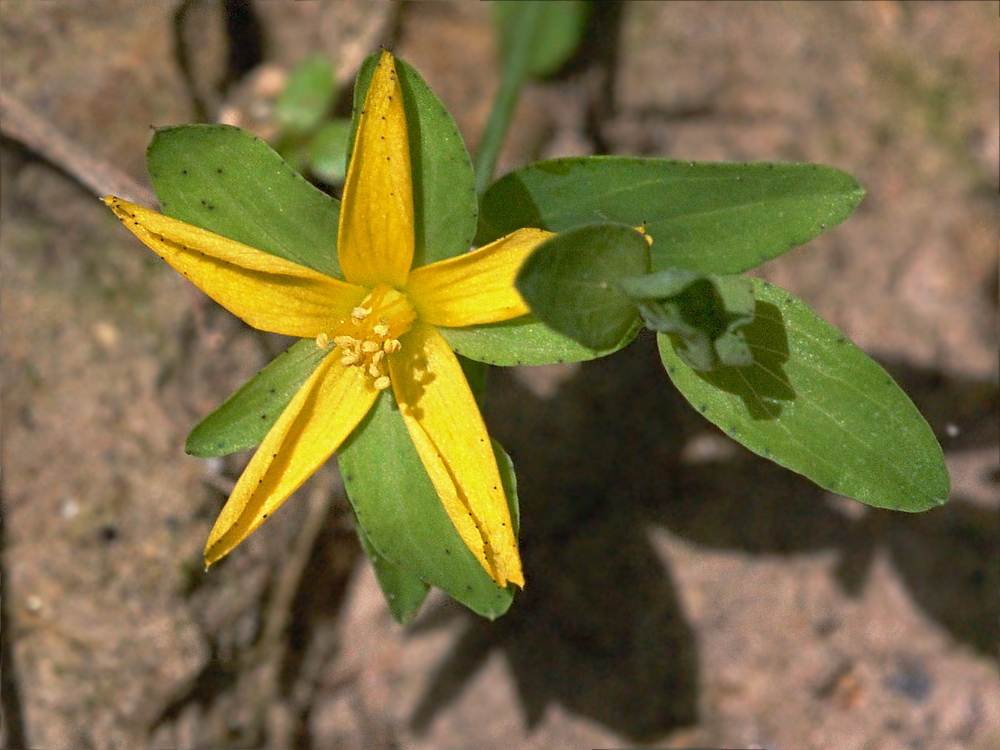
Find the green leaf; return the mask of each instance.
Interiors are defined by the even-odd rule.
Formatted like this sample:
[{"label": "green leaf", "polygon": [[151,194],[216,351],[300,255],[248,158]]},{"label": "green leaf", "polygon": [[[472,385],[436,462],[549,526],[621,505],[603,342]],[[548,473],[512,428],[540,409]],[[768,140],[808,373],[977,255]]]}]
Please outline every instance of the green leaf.
[{"label": "green leaf", "polygon": [[[476,230],[478,207],[471,161],[458,128],[445,107],[413,67],[396,57],[396,68],[404,94],[413,181],[413,194],[415,218],[415,245],[414,268],[467,252],[471,249]],[[353,130],[355,130],[380,52],[366,58],[359,73],[355,89]]]},{"label": "green leaf", "polygon": [[418,612],[429,590],[429,586],[416,577],[391,564],[379,554],[360,526],[356,526],[356,531],[363,550],[371,562],[379,584],[395,619],[402,625],[408,624]]},{"label": "green leaf", "polygon": [[754,361],[741,329],[753,320],[755,305],[752,281],[742,276],[707,276],[680,269],[670,269],[655,274],[623,279],[618,284],[637,306],[647,327],[655,331],[675,335],[681,344],[677,349],[678,354],[692,369],[706,371],[721,366],[750,366]]},{"label": "green leaf", "polygon": [[704,273],[735,274],[758,265],[804,243],[850,216],[865,192],[851,176],[839,170],[815,164],[681,162],[648,158],[600,156],[539,161],[509,174],[491,186],[483,196],[477,244],[484,244],[521,227],[535,227],[558,232],[597,222],[613,222],[644,227],[653,240],[651,253],[654,272],[675,267]]},{"label": "green leaf", "polygon": [[[530,75],[541,78],[555,73],[575,52],[583,36],[590,8],[588,3],[581,0],[564,0],[560,2],[539,2],[542,9],[536,25],[528,71]],[[527,4],[522,0],[491,3],[500,36],[501,56],[506,59],[512,36],[524,32],[518,22],[521,17],[521,6]]]},{"label": "green leaf", "polygon": [[515,283],[519,292],[536,317],[557,331],[589,348],[602,349],[612,347],[634,328],[639,317],[636,304],[619,288],[620,279],[647,273],[649,269],[649,248],[645,237],[627,225],[593,225],[565,232],[549,239],[537,247],[522,265]]},{"label": "green leaf", "polygon": [[[375,550],[389,563],[414,578],[439,588],[478,614],[492,619],[506,612],[513,599],[515,587],[499,588],[464,544],[451,522],[417,454],[391,393],[384,392],[366,417],[338,453],[340,469],[359,525]],[[517,517],[516,487],[507,484],[512,477],[504,475],[506,462],[497,456],[513,518]]]},{"label": "green leaf", "polygon": [[182,125],[157,129],[147,152],[147,167],[164,214],[341,279],[336,247],[340,204],[310,184],[265,143],[249,132],[227,125]]},{"label": "green leaf", "polygon": [[284,88],[276,99],[274,109],[274,117],[279,126],[293,133],[306,133],[315,129],[332,106],[336,90],[334,72],[329,59],[322,55],[313,55],[297,65],[292,71]]},{"label": "green leaf", "polygon": [[348,142],[350,130],[350,121],[342,119],[337,119],[326,123],[318,130],[308,145],[308,156],[310,169],[318,177],[332,184],[342,184],[346,177],[346,166]]},{"label": "green leaf", "polygon": [[189,454],[200,457],[220,456],[259,445],[269,430],[299,389],[313,372],[327,352],[319,348],[313,339],[302,339],[278,356],[197,425],[187,437],[186,450]]},{"label": "green leaf", "polygon": [[755,360],[752,367],[727,367],[701,373],[684,364],[667,334],[658,335],[661,358],[673,382],[699,412],[749,449],[812,480],[822,488],[878,507],[915,512],[946,503],[950,489],[943,454],[929,425],[903,391],[883,369],[788,291],[753,278],[756,312],[753,322],[743,329]]},{"label": "green leaf", "polygon": [[454,351],[472,360],[501,366],[538,365],[585,361],[605,356],[623,348],[633,341],[641,328],[641,321],[637,320],[633,328],[626,332],[619,341],[604,349],[591,349],[550,328],[530,314],[509,321],[459,328],[437,328]]}]

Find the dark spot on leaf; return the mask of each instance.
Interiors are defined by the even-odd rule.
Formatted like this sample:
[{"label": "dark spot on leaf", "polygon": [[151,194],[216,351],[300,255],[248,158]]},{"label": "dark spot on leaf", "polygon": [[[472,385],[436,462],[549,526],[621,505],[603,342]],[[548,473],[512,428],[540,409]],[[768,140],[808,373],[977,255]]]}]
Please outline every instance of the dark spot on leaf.
[{"label": "dark spot on leaf", "polygon": [[219,174],[223,174],[223,169],[220,167],[216,169],[216,172]]}]

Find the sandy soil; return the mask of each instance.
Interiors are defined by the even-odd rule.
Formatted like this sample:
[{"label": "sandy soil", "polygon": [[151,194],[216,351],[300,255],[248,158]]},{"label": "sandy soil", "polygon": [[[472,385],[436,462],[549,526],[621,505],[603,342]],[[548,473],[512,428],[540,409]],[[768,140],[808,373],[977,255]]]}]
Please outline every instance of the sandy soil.
[{"label": "sandy soil", "polygon": [[492,377],[487,419],[518,465],[528,586],[506,617],[489,624],[436,596],[408,630],[393,624],[356,542],[337,470],[324,470],[236,553],[206,575],[199,558],[208,530],[246,456],[203,462],[183,454],[185,432],[286,344],[252,331],[198,294],[125,233],[94,195],[109,190],[149,191],[143,167],[149,126],[220,117],[267,131],[271,83],[309,53],[327,52],[346,84],[367,52],[385,43],[423,72],[474,144],[497,83],[489,10],[477,3],[257,3],[227,17],[218,2],[5,2],[0,5],[3,109],[0,172],[2,223],[3,668],[1,745],[10,748],[569,748],[634,746],[950,750],[1000,747],[1000,686],[997,679],[998,564],[997,364],[999,119],[996,3],[602,3],[582,52],[558,75],[526,90],[503,162],[505,169],[544,156],[601,152],[718,160],[801,160],[831,164],[855,174],[869,192],[855,218],[760,271],[808,301],[888,368],[924,412],[946,447],[955,492],[949,505],[919,517],[875,511],[831,495],[751,455],[699,418],[671,388],[647,338],[612,359],[581,366],[502,371]]}]

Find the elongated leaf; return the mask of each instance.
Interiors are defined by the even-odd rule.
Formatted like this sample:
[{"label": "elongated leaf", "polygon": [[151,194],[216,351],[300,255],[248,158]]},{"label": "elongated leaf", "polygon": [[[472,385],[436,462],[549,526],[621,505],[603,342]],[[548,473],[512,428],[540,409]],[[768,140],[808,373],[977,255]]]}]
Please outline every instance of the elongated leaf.
[{"label": "elongated leaf", "polygon": [[317,127],[324,116],[331,108],[336,91],[336,83],[332,66],[330,61],[325,55],[316,55],[306,59],[293,69],[284,88],[275,101],[274,118],[279,125],[293,133],[306,133]]},{"label": "elongated leaf", "polygon": [[[575,52],[583,36],[590,8],[589,3],[582,0],[563,0],[559,2],[538,2],[542,9],[535,31],[528,67],[529,74],[536,77],[543,77],[556,72]],[[527,2],[537,2],[537,0],[518,0],[491,3],[500,35],[501,57],[506,59],[511,37],[526,32],[518,23],[521,17],[522,6]]]},{"label": "elongated leaf", "polygon": [[536,248],[520,269],[516,282],[517,289],[536,317],[555,330],[593,350],[612,347],[634,328],[639,316],[633,300],[621,290],[618,283],[621,279],[644,274],[649,270],[649,247],[645,238],[631,227],[622,225],[591,225],[556,235]]},{"label": "elongated leaf", "polygon": [[357,526],[356,531],[363,550],[372,563],[379,585],[383,592],[394,618],[402,625],[408,624],[418,612],[429,591],[429,586],[416,577],[389,562],[378,553],[361,527]]},{"label": "elongated leaf", "polygon": [[680,269],[670,269],[653,274],[620,280],[619,285],[637,306],[647,327],[655,331],[673,335],[682,345],[676,347],[677,354],[693,369],[706,371],[722,366],[750,366],[754,359],[741,329],[753,319],[755,304],[752,281],[742,276],[702,275]]},{"label": "elongated leaf", "polygon": [[483,198],[477,243],[483,244],[520,227],[535,227],[558,232],[597,222],[613,222],[644,227],[652,239],[652,271],[674,267],[706,273],[733,274],[752,268],[805,242],[847,218],[858,204],[865,192],[851,176],[839,170],[814,164],[678,162],[660,159],[604,156],[539,161],[509,174],[488,188]]},{"label": "elongated leaf", "polygon": [[929,425],[893,379],[835,328],[816,316],[803,302],[781,288],[753,278],[756,307],[755,320],[743,330],[755,360],[753,367],[729,367],[698,373],[683,362],[668,335],[658,335],[660,355],[673,382],[696,409],[748,449],[805,476],[823,488],[877,507],[916,512],[944,503],[949,495],[949,479],[940,447]]},{"label": "elongated leaf", "polygon": [[340,205],[332,198],[311,185],[266,144],[251,133],[227,125],[183,125],[157,129],[147,152],[147,167],[164,214],[343,280],[337,259],[336,248]]},{"label": "elongated leaf", "polygon": [[200,457],[220,456],[259,445],[266,434],[299,389],[313,372],[327,352],[319,348],[313,339],[298,341],[277,357],[196,426],[187,437],[186,450],[189,454]]},{"label": "elongated leaf", "polygon": [[[390,564],[409,576],[439,588],[480,615],[493,619],[507,611],[513,599],[514,587],[499,588],[464,544],[451,522],[426,473],[390,392],[381,395],[370,413],[339,452],[339,464],[358,523],[374,549]],[[516,488],[508,485],[503,462],[498,460],[513,519],[517,517]]]},{"label": "elongated leaf", "polygon": [[[445,107],[415,69],[403,60],[396,58],[396,68],[404,94],[413,181],[413,194],[415,217],[415,245],[414,268],[466,252],[471,249],[476,230],[478,207],[471,161],[458,128]],[[359,73],[355,89],[351,149],[357,122],[380,53],[367,57]]]},{"label": "elongated leaf", "polygon": [[470,359],[502,366],[537,365],[586,361],[605,356],[623,348],[633,341],[643,325],[637,318],[634,326],[612,345],[602,349],[594,349],[579,343],[547,326],[532,315],[527,315],[514,320],[485,325],[438,329],[456,352]]}]

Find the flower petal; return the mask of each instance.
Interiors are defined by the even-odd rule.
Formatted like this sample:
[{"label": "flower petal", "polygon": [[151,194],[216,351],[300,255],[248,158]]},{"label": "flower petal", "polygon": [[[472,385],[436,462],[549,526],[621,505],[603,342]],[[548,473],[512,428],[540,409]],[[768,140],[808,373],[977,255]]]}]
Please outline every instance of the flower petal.
[{"label": "flower petal", "polygon": [[415,269],[411,272],[407,285],[407,294],[423,321],[435,325],[453,327],[499,322],[527,314],[529,309],[514,287],[514,280],[521,265],[535,247],[554,235],[543,230],[527,228],[516,231],[490,244],[472,252]]},{"label": "flower petal", "polygon": [[509,581],[523,587],[524,579],[506,498],[486,427],[457,359],[441,335],[431,326],[419,323],[403,338],[401,351],[390,360],[392,385],[405,423],[426,470],[453,524],[466,545],[498,585],[504,588]]},{"label": "flower petal", "polygon": [[408,135],[402,92],[391,54],[384,51],[374,73],[360,118],[342,200],[338,239],[339,260],[346,279],[361,286],[372,287],[382,283],[399,288],[404,285],[413,260],[414,246],[414,216]]},{"label": "flower petal", "polygon": [[292,400],[265,438],[243,473],[214,525],[205,549],[206,566],[212,564],[230,552],[252,532],[337,450],[371,408],[378,394],[361,368],[341,365],[338,351],[334,350],[321,364]]},{"label": "flower petal", "polygon": [[169,264],[221,305],[256,329],[294,336],[314,337],[349,315],[351,311],[367,294],[367,290],[330,277],[308,268],[112,196],[103,199],[128,229]]}]

